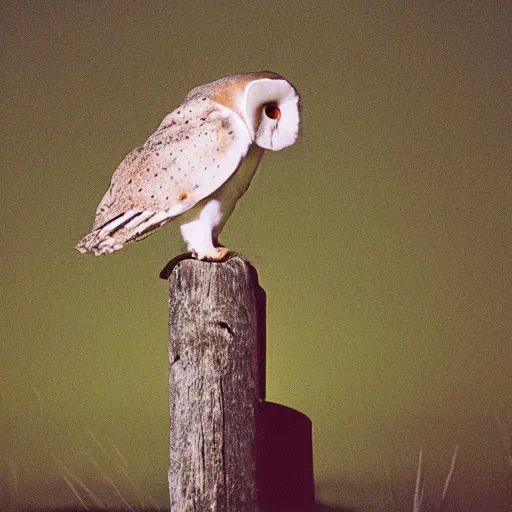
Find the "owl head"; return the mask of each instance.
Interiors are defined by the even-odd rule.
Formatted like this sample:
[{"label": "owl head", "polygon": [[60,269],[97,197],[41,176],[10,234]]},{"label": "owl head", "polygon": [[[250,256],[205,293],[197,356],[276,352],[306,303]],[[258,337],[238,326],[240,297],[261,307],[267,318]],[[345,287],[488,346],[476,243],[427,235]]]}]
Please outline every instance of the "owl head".
[{"label": "owl head", "polygon": [[297,140],[300,121],[300,95],[293,85],[278,74],[266,71],[229,76],[195,88],[187,95],[186,100],[191,100],[201,96],[207,95],[213,100],[229,108],[241,117],[249,132],[253,143],[262,148],[277,151],[291,145]]}]

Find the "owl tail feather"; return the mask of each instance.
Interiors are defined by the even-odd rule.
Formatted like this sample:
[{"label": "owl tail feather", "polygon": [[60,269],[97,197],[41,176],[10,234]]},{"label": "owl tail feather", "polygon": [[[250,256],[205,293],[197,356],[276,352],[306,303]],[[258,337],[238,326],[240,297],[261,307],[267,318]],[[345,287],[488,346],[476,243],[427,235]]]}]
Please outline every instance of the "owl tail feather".
[{"label": "owl tail feather", "polygon": [[125,243],[134,240],[139,240],[148,236],[159,227],[175,218],[166,211],[156,212],[149,211],[137,212],[131,210],[112,219],[100,227],[87,234],[76,246],[76,250],[83,254],[90,252],[97,256],[114,252],[121,249]]}]

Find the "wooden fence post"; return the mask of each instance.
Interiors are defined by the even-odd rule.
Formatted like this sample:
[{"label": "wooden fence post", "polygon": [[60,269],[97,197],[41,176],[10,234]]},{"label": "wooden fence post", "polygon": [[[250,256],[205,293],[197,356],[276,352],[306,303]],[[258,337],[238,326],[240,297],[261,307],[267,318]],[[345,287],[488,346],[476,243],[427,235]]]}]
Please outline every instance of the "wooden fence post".
[{"label": "wooden fence post", "polygon": [[205,511],[222,512],[259,512],[257,501],[255,448],[257,403],[263,398],[264,349],[259,347],[258,324],[258,298],[262,296],[255,271],[242,257],[234,255],[227,261],[219,264],[187,259],[179,262],[173,269],[169,284],[170,428],[170,457],[169,480],[171,512]]},{"label": "wooden fence post", "polygon": [[265,401],[266,315],[266,299],[264,290],[259,286],[256,270],[240,255],[234,254],[222,263],[210,263],[179,257],[169,263],[160,275],[169,281],[170,443],[169,485],[171,512],[314,512],[314,493],[311,420],[298,411]]}]

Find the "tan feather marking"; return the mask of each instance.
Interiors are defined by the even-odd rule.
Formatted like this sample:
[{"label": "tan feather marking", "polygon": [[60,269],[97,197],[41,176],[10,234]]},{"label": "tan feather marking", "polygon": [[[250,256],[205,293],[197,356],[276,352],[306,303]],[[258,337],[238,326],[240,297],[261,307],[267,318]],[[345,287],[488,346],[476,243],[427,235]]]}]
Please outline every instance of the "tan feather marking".
[{"label": "tan feather marking", "polygon": [[221,89],[217,92],[213,93],[211,97],[213,101],[214,101],[231,109],[236,111],[236,107],[234,94],[239,88],[239,83],[235,83],[225,89]]}]

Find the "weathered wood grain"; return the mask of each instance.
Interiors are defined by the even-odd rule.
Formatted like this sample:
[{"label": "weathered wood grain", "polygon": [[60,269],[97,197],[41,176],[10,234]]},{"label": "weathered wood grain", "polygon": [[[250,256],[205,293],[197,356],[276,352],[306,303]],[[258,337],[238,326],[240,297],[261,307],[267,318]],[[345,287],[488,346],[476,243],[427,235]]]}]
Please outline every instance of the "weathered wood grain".
[{"label": "weathered wood grain", "polygon": [[188,259],[179,261],[172,271],[169,282],[170,432],[170,456],[169,479],[171,512],[259,512],[257,494],[255,448],[257,403],[264,398],[264,332],[262,328],[265,314],[263,290],[259,287],[256,270],[238,254],[221,263],[211,263]]}]

